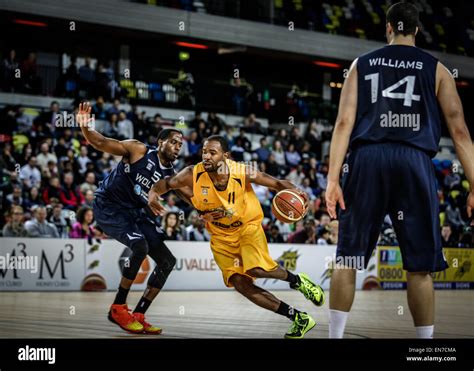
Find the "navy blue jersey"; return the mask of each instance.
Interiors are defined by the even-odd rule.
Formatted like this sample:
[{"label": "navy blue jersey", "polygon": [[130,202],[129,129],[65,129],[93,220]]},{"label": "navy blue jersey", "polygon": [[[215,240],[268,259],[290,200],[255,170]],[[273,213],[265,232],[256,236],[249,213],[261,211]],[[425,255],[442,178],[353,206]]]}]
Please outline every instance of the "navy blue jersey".
[{"label": "navy blue jersey", "polygon": [[104,197],[126,208],[142,208],[146,206],[148,202],[148,192],[153,184],[161,179],[176,174],[173,167],[165,167],[160,164],[156,147],[147,146],[147,152],[141,159],[131,165],[121,160],[117,166],[100,184],[95,196]]},{"label": "navy blue jersey", "polygon": [[358,100],[356,121],[350,140],[350,148],[354,149],[361,144],[371,143],[396,142],[406,144],[423,150],[432,157],[437,153],[441,129],[435,88],[437,59],[417,47],[401,45],[388,45],[359,57],[357,62],[358,82]]}]

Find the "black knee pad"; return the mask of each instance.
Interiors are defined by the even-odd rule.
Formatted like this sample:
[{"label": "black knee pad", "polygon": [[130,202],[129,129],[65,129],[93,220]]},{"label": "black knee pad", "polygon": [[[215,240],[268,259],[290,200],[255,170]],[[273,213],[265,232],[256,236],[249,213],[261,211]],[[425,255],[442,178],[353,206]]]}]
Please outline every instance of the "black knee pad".
[{"label": "black knee pad", "polygon": [[147,241],[144,239],[139,239],[134,242],[130,247],[132,253],[129,257],[128,261],[124,265],[122,273],[123,276],[128,279],[133,280],[135,279],[138,272],[143,261],[146,257],[149,249]]},{"label": "black knee pad", "polygon": [[170,253],[166,258],[161,260],[157,265],[151,274],[148,280],[148,285],[155,288],[161,289],[164,285],[176,262],[176,258]]}]

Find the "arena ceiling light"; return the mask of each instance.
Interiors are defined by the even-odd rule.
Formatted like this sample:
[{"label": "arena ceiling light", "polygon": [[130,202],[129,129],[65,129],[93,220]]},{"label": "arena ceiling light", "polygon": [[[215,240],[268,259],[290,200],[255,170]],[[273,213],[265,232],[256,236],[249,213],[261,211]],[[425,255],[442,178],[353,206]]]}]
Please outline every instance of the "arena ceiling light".
[{"label": "arena ceiling light", "polygon": [[38,27],[47,27],[47,23],[35,21],[20,19],[14,19],[13,21],[14,23],[24,25]]},{"label": "arena ceiling light", "polygon": [[175,46],[176,45],[183,47],[197,49],[207,49],[209,48],[207,45],[194,43],[185,42],[181,42],[175,42]]},{"label": "arena ceiling light", "polygon": [[341,68],[341,65],[337,63],[324,61],[315,60],[317,61],[313,61],[313,65],[314,64],[318,66],[332,68]]}]

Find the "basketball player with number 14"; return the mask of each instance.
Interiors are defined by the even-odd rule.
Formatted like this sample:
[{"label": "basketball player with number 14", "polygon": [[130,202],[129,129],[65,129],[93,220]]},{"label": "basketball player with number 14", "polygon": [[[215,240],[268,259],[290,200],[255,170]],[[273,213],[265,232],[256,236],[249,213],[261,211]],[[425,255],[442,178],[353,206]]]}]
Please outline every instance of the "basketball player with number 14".
[{"label": "basketball player with number 14", "polygon": [[[470,187],[466,208],[469,218],[474,207],[474,149],[454,80],[450,73],[436,58],[414,46],[419,23],[418,9],[412,4],[399,2],[393,5],[387,11],[386,33],[388,45],[359,57],[352,65],[341,93],[338,116],[331,145],[326,203],[331,217],[336,218],[336,205],[340,204],[339,216],[339,236],[336,256],[345,262],[352,258],[364,261],[364,266],[356,267],[345,266],[332,272],[330,288],[330,311],[329,334],[331,338],[341,338],[354,297],[356,270],[366,268],[377,241],[384,217],[389,214],[399,242],[404,268],[407,272],[407,289],[408,305],[413,317],[417,338],[432,338],[434,330],[434,293],[431,272],[444,271],[448,266],[443,255],[440,234],[439,208],[434,167],[431,159],[438,152],[441,130],[438,104],[444,114],[447,126]],[[342,190],[339,184],[340,173],[348,148],[349,153],[342,181]]]}]

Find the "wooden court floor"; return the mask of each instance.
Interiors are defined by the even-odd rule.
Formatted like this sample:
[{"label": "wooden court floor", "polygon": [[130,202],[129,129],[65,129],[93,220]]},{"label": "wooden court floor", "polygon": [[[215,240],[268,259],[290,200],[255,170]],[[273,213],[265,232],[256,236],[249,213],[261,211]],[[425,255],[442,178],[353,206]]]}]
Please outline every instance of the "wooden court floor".
[{"label": "wooden court floor", "polygon": [[[147,317],[150,322],[164,328],[160,338],[281,338],[289,327],[290,321],[278,315],[257,307],[232,290],[224,291],[166,291],[161,293],[150,308]],[[108,308],[114,297],[114,292],[0,292],[0,338],[131,338],[148,339],[156,336],[127,334],[105,319]],[[358,291],[347,325],[345,337],[350,338],[414,338],[415,334],[407,304],[405,291]],[[435,338],[474,338],[474,291],[436,291],[436,317]],[[328,338],[328,308],[327,303],[321,308],[316,307],[295,291],[275,291],[278,297],[297,308],[309,312],[319,324],[305,336],[311,338]],[[141,296],[141,292],[132,292],[129,297],[129,306],[133,307]]]}]

